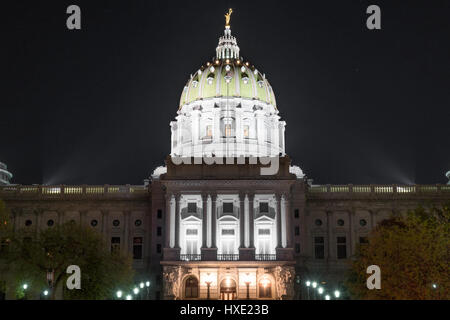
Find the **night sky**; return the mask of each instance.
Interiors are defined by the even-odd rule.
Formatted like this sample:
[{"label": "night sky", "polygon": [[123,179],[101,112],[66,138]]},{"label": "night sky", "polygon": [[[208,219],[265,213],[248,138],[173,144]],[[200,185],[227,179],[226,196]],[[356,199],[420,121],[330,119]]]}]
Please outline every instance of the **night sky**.
[{"label": "night sky", "polygon": [[[446,183],[444,173],[450,169],[450,1],[235,1],[87,1],[16,1],[2,4],[1,70],[0,157],[14,175],[13,182],[23,184],[140,184],[165,158],[170,151],[170,122],[175,117],[182,89],[191,74],[215,55],[215,48],[224,28],[224,14],[231,6],[234,11],[230,27],[241,49],[241,55],[266,74],[275,92],[281,117],[286,121],[286,151],[297,165],[317,184],[339,184]],[[66,28],[66,7],[71,4],[80,5],[82,12],[82,30],[72,32]],[[377,3],[382,9],[382,30],[372,31],[366,28],[366,7]]]}]

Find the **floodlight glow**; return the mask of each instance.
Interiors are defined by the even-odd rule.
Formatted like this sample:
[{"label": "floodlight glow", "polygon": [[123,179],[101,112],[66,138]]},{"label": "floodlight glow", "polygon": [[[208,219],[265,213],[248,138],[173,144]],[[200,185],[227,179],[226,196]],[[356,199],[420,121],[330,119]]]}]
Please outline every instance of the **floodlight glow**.
[{"label": "floodlight glow", "polygon": [[321,287],[318,288],[318,293],[321,294],[324,292],[324,289]]},{"label": "floodlight glow", "polygon": [[306,285],[308,288],[311,284],[311,282],[310,281],[306,281]]},{"label": "floodlight glow", "polygon": [[142,289],[144,288],[144,284],[142,281],[139,286],[140,286],[141,290]]},{"label": "floodlight glow", "polygon": [[138,288],[134,288],[133,291],[133,292],[136,296],[139,292],[139,289]]},{"label": "floodlight glow", "polygon": [[149,287],[150,285],[150,281],[146,281],[145,285],[147,286],[145,287]]},{"label": "floodlight glow", "polygon": [[49,290],[46,290],[43,292],[44,296],[47,296],[49,292],[47,291]]},{"label": "floodlight glow", "polygon": [[126,300],[132,300],[132,297],[129,293],[126,297]]},{"label": "floodlight glow", "polygon": [[317,282],[313,281],[315,282],[312,282],[312,287],[315,288],[317,287]]},{"label": "floodlight glow", "polygon": [[24,283],[23,288],[25,291],[28,287],[28,285],[26,284],[25,285]]},{"label": "floodlight glow", "polygon": [[330,300],[330,295],[325,295],[325,300]]},{"label": "floodlight glow", "polygon": [[122,294],[122,290],[121,292],[120,290],[116,292],[116,294],[117,298],[121,298],[123,293]]},{"label": "floodlight glow", "polygon": [[340,291],[336,290],[334,292],[335,297],[338,298],[340,297]]}]

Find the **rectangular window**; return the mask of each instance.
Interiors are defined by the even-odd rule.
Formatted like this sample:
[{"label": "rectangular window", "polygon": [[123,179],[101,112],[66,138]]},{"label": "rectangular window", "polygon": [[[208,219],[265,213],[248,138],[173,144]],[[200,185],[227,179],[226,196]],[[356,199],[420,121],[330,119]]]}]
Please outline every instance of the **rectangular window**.
[{"label": "rectangular window", "polygon": [[260,213],[269,213],[269,207],[268,202],[261,202],[260,205]]},{"label": "rectangular window", "polygon": [[295,245],[295,251],[296,253],[300,253],[300,245],[301,244],[297,243]]},{"label": "rectangular window", "polygon": [[233,211],[233,203],[231,202],[225,202],[227,203],[223,203],[223,213],[231,213],[232,215]]},{"label": "rectangular window", "polygon": [[299,236],[300,232],[299,226],[296,226],[295,229],[295,235],[298,236]]},{"label": "rectangular window", "polygon": [[258,229],[258,235],[270,235],[270,229]]},{"label": "rectangular window", "polygon": [[222,229],[222,235],[233,235],[235,234],[235,230],[233,229]]},{"label": "rectangular window", "polygon": [[157,236],[161,236],[162,234],[162,228],[161,227],[157,227]]},{"label": "rectangular window", "polygon": [[142,259],[142,254],[143,238],[141,237],[134,237],[133,240],[133,259],[138,260],[138,259]]},{"label": "rectangular window", "polygon": [[156,249],[157,253],[161,253],[161,244],[157,244],[156,247]]},{"label": "rectangular window", "polygon": [[222,254],[235,254],[235,242],[234,238],[228,237],[221,240],[222,246]]},{"label": "rectangular window", "polygon": [[345,259],[347,258],[346,247],[346,237],[337,237],[337,258],[340,259]]},{"label": "rectangular window", "polygon": [[212,127],[211,125],[207,125],[206,128],[206,136],[208,137],[212,137]]},{"label": "rectangular window", "polygon": [[315,259],[324,259],[324,237],[314,237],[314,245],[315,255]]},{"label": "rectangular window", "polygon": [[226,124],[225,127],[225,136],[228,137],[232,135],[231,130],[231,126],[230,124]]},{"label": "rectangular window", "polygon": [[359,242],[362,246],[364,244],[368,244],[369,242],[367,237],[365,236],[361,237],[359,237]]},{"label": "rectangular window", "polygon": [[191,203],[188,203],[188,213],[197,213],[197,203],[193,202],[189,202]]},{"label": "rectangular window", "polygon": [[159,209],[157,211],[157,218],[160,219],[162,218],[162,211],[163,210]]},{"label": "rectangular window", "polygon": [[299,209],[295,209],[294,212],[294,216],[295,218],[299,218]]},{"label": "rectangular window", "polygon": [[246,138],[250,137],[249,136],[249,125],[244,125],[243,136]]},{"label": "rectangular window", "polygon": [[112,237],[111,240],[111,251],[112,253],[120,251],[120,237]]},{"label": "rectangular window", "polygon": [[186,254],[191,255],[189,254],[195,255],[193,254],[198,254],[197,249],[198,248],[197,241],[196,239],[187,239],[186,242]]},{"label": "rectangular window", "polygon": [[198,230],[196,229],[186,229],[186,235],[196,235],[198,234]]}]

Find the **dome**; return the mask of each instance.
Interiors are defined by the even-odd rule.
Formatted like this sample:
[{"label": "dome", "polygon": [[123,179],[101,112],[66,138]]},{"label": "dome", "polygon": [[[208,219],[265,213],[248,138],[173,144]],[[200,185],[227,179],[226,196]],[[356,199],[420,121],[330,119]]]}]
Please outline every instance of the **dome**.
[{"label": "dome", "polygon": [[204,64],[192,75],[183,89],[180,100],[180,108],[184,105],[200,100],[209,99],[217,97],[235,97],[253,100],[258,100],[276,107],[276,102],[274,92],[265,75],[247,61],[239,56],[239,48],[237,44],[236,38],[231,35],[231,30],[228,25],[224,32],[224,36],[220,37],[218,46],[216,49],[216,58]]},{"label": "dome", "polygon": [[231,30],[228,18],[223,35],[219,39],[215,58],[201,66],[190,78],[183,89],[176,118],[170,123],[171,131],[171,157],[271,157],[285,155],[285,121],[281,120],[276,104],[274,92],[265,75],[246,60],[241,57],[236,38],[231,35]]},{"label": "dome", "polygon": [[238,97],[246,99],[257,100],[276,106],[275,96],[272,88],[265,76],[257,69],[248,62],[244,62],[240,59],[216,59],[202,66],[191,78],[187,83],[183,90],[180,101],[180,107],[198,100],[202,100],[217,97]]}]

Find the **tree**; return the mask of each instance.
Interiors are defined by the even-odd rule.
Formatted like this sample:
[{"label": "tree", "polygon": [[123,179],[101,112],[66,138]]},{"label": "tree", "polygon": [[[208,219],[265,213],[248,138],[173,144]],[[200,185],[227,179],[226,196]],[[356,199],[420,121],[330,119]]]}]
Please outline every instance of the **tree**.
[{"label": "tree", "polygon": [[[64,290],[64,299],[105,299],[112,298],[116,288],[127,288],[131,286],[133,274],[131,257],[125,255],[121,252],[110,252],[101,234],[91,228],[78,225],[72,222],[68,222],[59,226],[52,227],[39,232],[36,236],[22,229],[15,232],[8,258],[8,265],[11,278],[31,283],[30,287],[43,289],[47,287],[47,272],[53,269],[54,275],[53,288],[50,292],[52,300],[56,298],[56,292],[66,286],[67,278],[71,275],[66,273],[67,267],[71,265],[78,265],[81,270],[81,290]],[[20,283],[16,281],[14,285],[18,287]]]},{"label": "tree", "polygon": [[[372,231],[368,238],[369,243],[360,245],[357,250],[356,258],[352,261],[351,273],[347,282],[347,286],[353,298],[360,299],[399,299],[403,300],[412,299],[416,300],[429,299],[450,299],[450,271],[449,267],[450,257],[450,209],[448,205],[442,208],[416,209],[403,216],[397,216],[383,221],[376,227]],[[366,285],[366,280],[370,275],[366,273],[367,267],[371,265],[378,265],[381,270],[381,289],[369,290]]]}]

